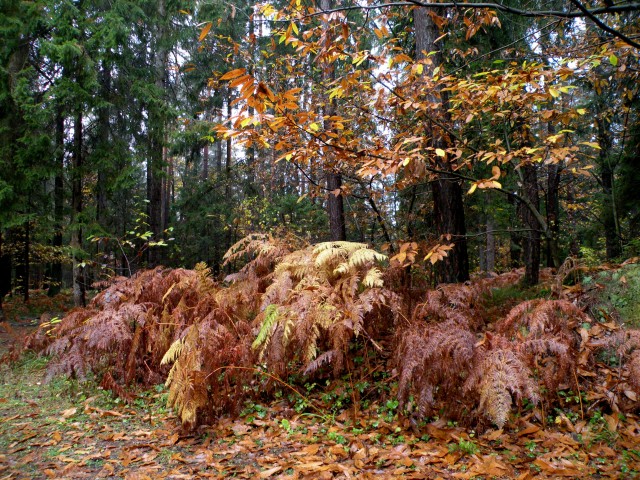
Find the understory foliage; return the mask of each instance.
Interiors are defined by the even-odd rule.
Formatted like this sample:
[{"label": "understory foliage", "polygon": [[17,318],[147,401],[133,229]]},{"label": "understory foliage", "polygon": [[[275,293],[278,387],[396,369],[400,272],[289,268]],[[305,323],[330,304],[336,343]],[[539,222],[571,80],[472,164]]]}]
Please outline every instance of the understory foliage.
[{"label": "understory foliage", "polygon": [[[399,373],[398,397],[401,405],[420,416],[425,417],[444,411],[446,416],[459,419],[483,417],[501,428],[506,424],[514,403],[521,407],[526,400],[535,406],[542,400],[553,403],[559,389],[577,388],[576,359],[584,341],[578,333],[578,327],[591,324],[591,319],[573,303],[563,299],[555,300],[539,299],[524,301],[512,309],[504,318],[496,320],[484,316],[478,300],[499,285],[507,285],[515,280],[511,272],[495,279],[475,281],[465,285],[444,285],[428,293],[426,302],[418,306],[411,322],[397,333],[395,365]],[[633,373],[638,368],[640,355],[637,331],[625,331],[609,338],[608,343],[617,343],[618,352],[628,358],[629,383],[638,392],[638,384]]]},{"label": "understory foliage", "polygon": [[261,311],[256,320],[261,326],[253,345],[260,353],[260,359],[275,373],[281,376],[286,373],[286,365],[291,361],[302,361],[305,374],[311,374],[325,364],[332,364],[334,374],[338,374],[344,369],[345,357],[350,342],[361,335],[370,340],[378,337],[381,329],[386,329],[395,322],[395,313],[399,308],[397,296],[383,286],[382,271],[375,265],[386,260],[386,256],[368,248],[366,244],[346,242],[327,242],[296,251],[283,258],[275,269],[271,285],[267,288],[262,300]]},{"label": "understory foliage", "polygon": [[[565,298],[528,300],[498,312],[491,296],[517,283],[523,276],[521,270],[486,278],[478,278],[464,284],[446,284],[427,292],[408,318],[402,314],[405,301],[384,282],[387,257],[360,243],[328,242],[310,246],[295,237],[278,239],[268,235],[252,235],[235,244],[225,256],[228,267],[244,265],[220,284],[213,280],[205,263],[192,270],[155,268],[114,282],[93,299],[88,308],[72,310],[60,323],[45,322],[27,339],[26,347],[52,356],[47,376],[62,374],[83,378],[90,373],[102,379],[102,386],[127,399],[132,386],[165,383],[170,388],[168,401],[188,429],[222,415],[238,413],[248,398],[272,394],[276,379],[288,379],[292,374],[336,376],[354,366],[348,355],[357,340],[383,353],[397,373],[399,404],[407,413],[425,418],[435,415],[504,427],[513,408],[529,404],[549,407],[558,401],[557,392],[563,389],[580,389],[594,374],[598,350],[612,350],[622,362],[617,385],[621,398],[614,408],[637,408],[637,400],[629,404],[630,390],[640,394],[640,332],[592,321],[575,303]],[[542,276],[547,283],[554,281],[548,270]]]}]

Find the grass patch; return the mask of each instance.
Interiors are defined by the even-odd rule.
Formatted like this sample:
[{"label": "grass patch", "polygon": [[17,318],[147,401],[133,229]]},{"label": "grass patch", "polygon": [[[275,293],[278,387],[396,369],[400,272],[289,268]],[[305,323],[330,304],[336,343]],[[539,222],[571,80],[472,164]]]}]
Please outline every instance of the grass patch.
[{"label": "grass patch", "polygon": [[548,287],[540,284],[529,288],[524,288],[517,284],[504,287],[494,288],[489,292],[482,295],[481,303],[487,310],[496,309],[504,309],[507,311],[519,303],[528,300],[539,298],[545,298],[549,296],[550,292]]}]

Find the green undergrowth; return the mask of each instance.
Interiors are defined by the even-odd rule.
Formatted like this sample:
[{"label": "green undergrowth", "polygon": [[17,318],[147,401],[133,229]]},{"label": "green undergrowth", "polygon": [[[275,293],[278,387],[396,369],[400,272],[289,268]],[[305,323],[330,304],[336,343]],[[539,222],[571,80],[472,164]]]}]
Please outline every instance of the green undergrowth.
[{"label": "green undergrowth", "polygon": [[481,300],[481,305],[489,312],[495,314],[496,310],[505,315],[511,308],[524,301],[540,298],[548,298],[550,294],[550,290],[548,285],[540,284],[532,287],[524,288],[517,284],[507,286],[494,288],[488,292],[483,294]]},{"label": "green undergrowth", "polygon": [[49,314],[51,317],[60,316],[73,307],[72,289],[65,289],[53,297],[49,297],[46,290],[39,289],[29,291],[29,301],[25,303],[21,295],[8,296],[3,300],[3,308],[6,319],[12,322],[23,322],[31,319],[33,324],[37,324],[37,320],[45,313]]},{"label": "green undergrowth", "polygon": [[582,286],[591,296],[590,314],[596,319],[607,320],[612,316],[621,323],[630,328],[640,328],[640,265],[636,264],[622,266],[618,269],[587,273],[582,280]]}]

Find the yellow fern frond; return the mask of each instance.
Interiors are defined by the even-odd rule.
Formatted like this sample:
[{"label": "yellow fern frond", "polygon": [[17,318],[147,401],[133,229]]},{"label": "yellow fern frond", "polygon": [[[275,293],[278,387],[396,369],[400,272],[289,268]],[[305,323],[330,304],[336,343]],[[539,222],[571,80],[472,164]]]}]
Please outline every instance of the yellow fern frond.
[{"label": "yellow fern frond", "polygon": [[315,266],[318,268],[325,268],[329,267],[332,262],[341,261],[347,258],[348,252],[344,248],[338,247],[331,248],[324,249],[318,253],[315,258]]},{"label": "yellow fern frond", "polygon": [[377,267],[372,267],[367,273],[362,282],[363,285],[368,288],[380,288],[383,286],[382,273]]},{"label": "yellow fern frond", "polygon": [[[178,363],[174,363],[174,364],[170,370],[166,380],[165,383],[165,387],[170,387],[173,381],[174,375],[175,370],[178,365]],[[170,407],[173,405],[169,405]]]},{"label": "yellow fern frond", "polygon": [[161,365],[172,363],[179,357],[184,345],[184,340],[185,339],[181,338],[172,343],[170,347],[164,355],[161,361]]},{"label": "yellow fern frond", "polygon": [[333,275],[344,275],[348,273],[350,269],[350,267],[349,262],[341,262],[333,271]]},{"label": "yellow fern frond", "polygon": [[195,265],[194,269],[198,274],[201,277],[208,277],[211,273],[211,269],[207,266],[206,262],[199,262]]},{"label": "yellow fern frond", "polygon": [[295,320],[289,316],[285,320],[284,324],[283,339],[282,339],[284,347],[285,346],[289,343],[291,336],[291,335],[294,330],[295,324]]},{"label": "yellow fern frond", "polygon": [[181,421],[183,425],[192,425],[196,423],[196,418],[197,406],[192,402],[188,402],[182,407],[181,414]]},{"label": "yellow fern frond", "polygon": [[333,242],[323,242],[316,245],[313,249],[313,254],[317,255],[324,251],[329,250],[343,250],[348,254],[356,250],[360,249],[367,248],[367,244],[363,243],[352,242],[342,241],[335,241]]},{"label": "yellow fern frond", "polygon": [[349,258],[349,265],[355,267],[359,267],[376,261],[381,262],[385,261],[388,257],[386,255],[379,253],[372,249],[366,248],[362,248],[352,252]]}]

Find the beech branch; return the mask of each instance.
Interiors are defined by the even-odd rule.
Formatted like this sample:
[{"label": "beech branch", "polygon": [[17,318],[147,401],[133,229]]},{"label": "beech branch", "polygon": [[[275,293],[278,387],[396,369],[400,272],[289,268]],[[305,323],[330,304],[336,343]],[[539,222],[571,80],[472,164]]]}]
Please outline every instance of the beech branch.
[{"label": "beech branch", "polygon": [[459,9],[493,9],[501,12],[524,17],[554,17],[563,19],[590,18],[598,27],[635,48],[640,49],[639,43],[603,22],[596,16],[607,14],[615,14],[640,11],[640,3],[629,3],[589,9],[577,0],[571,0],[572,4],[576,6],[578,10],[569,11],[555,10],[531,10],[517,8],[499,3],[487,2],[447,2],[439,3],[415,0],[384,3],[372,5],[354,5],[319,11],[305,16],[310,17],[341,11],[358,10],[372,10],[391,7],[416,6],[434,9],[454,8]]},{"label": "beech branch", "polygon": [[568,19],[590,17],[588,16],[597,15],[640,11],[640,3],[632,3],[608,6],[598,8],[575,11],[547,10],[531,10],[521,9],[497,3],[487,2],[445,2],[441,3],[427,2],[416,0],[408,0],[410,1],[393,2],[370,5],[357,5],[341,7],[316,12],[306,16],[315,16],[329,13],[352,10],[371,10],[390,7],[413,6],[417,6],[435,9],[453,8],[460,9],[494,9],[503,12],[525,17],[555,17]]}]

